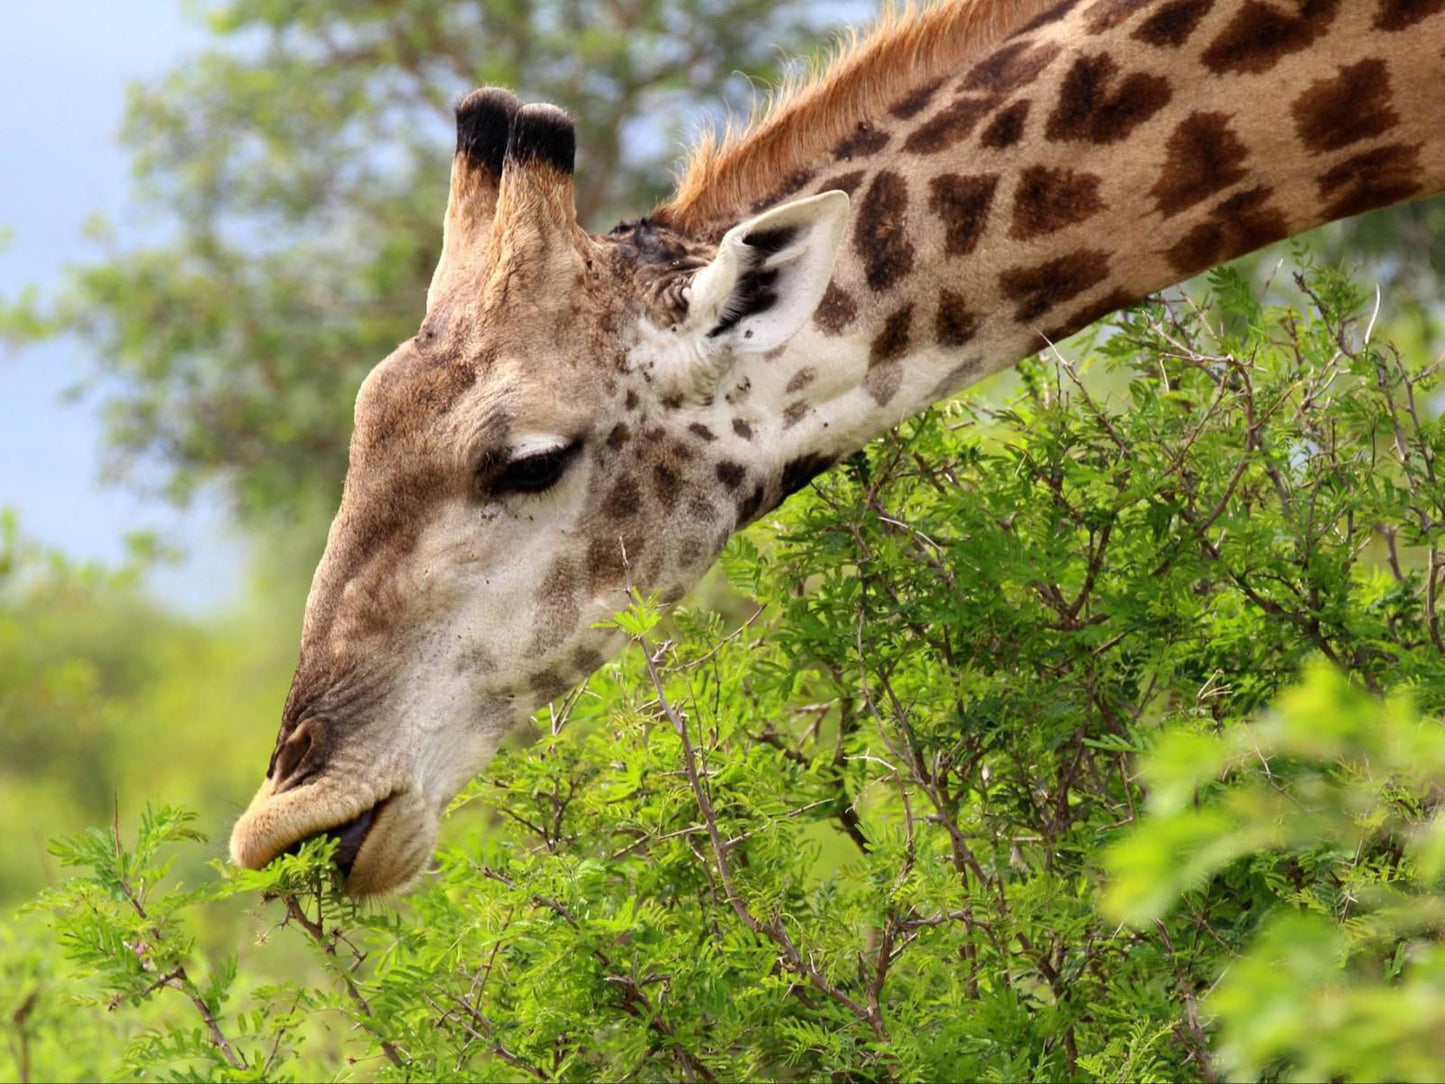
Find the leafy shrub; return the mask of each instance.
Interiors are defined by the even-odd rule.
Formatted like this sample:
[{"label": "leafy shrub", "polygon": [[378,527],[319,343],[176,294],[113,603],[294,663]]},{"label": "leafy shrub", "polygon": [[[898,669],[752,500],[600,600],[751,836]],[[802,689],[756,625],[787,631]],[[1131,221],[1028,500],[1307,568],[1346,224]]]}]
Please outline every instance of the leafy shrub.
[{"label": "leafy shrub", "polygon": [[1286,1068],[1295,1079],[1437,1079],[1445,1057],[1445,963],[1438,937],[1445,914],[1445,818],[1438,813],[1438,786],[1445,777],[1445,727],[1419,719],[1406,692],[1382,703],[1351,684],[1338,670],[1318,663],[1259,720],[1220,729],[1181,726],[1167,734],[1146,757],[1147,817],[1109,852],[1108,908],[1134,923],[1156,920],[1179,895],[1219,875],[1238,891],[1261,885],[1271,906],[1252,945],[1222,973],[1206,1007],[1220,1027],[1216,1058],[1234,1079],[1274,1075]]},{"label": "leafy shrub", "polygon": [[[191,845],[180,813],[150,814],[129,852],[117,828],[55,846],[82,874],[49,892],[17,931],[8,989],[42,994],[10,1030],[40,1075],[82,1075],[57,1031],[118,1036],[104,1073],[218,1078],[713,1079],[753,1078],[1146,1080],[1246,1076],[1423,1077],[1439,1057],[1442,838],[1435,816],[1442,771],[1441,523],[1440,426],[1423,409],[1437,374],[1413,371],[1356,320],[1363,298],[1338,274],[1307,271],[1299,305],[1264,310],[1236,273],[1212,275],[1213,305],[1149,302],[1074,351],[1027,362],[999,408],[975,395],[906,422],[729,546],[718,578],[665,621],[642,599],[621,619],[636,644],[536,722],[458,801],[433,874],[396,908],[353,908],[327,887],[324,843],[257,873],[230,871],[194,890],[165,889],[162,847]],[[216,912],[239,901],[253,908],[260,941],[237,963],[192,940]],[[64,966],[37,948],[47,913],[71,959]],[[291,960],[299,942],[315,957],[306,973]]]}]

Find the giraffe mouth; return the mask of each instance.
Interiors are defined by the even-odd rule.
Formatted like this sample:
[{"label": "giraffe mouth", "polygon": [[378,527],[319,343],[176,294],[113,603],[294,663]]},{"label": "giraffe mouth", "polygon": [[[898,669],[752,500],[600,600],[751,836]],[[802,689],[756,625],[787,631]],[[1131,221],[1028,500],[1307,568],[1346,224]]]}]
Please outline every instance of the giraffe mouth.
[{"label": "giraffe mouth", "polygon": [[317,838],[330,838],[339,841],[332,860],[344,880],[349,880],[356,863],[376,821],[390,800],[390,795],[342,824],[313,833],[298,840],[287,847],[282,854],[296,854],[303,844]]},{"label": "giraffe mouth", "polygon": [[333,859],[342,874],[343,878],[349,878],[364,843],[377,816],[385,804],[385,799],[345,824],[324,834],[338,840],[338,846]]},{"label": "giraffe mouth", "polygon": [[231,861],[244,868],[261,869],[279,857],[297,853],[304,843],[322,837],[336,840],[332,861],[341,878],[340,887],[346,895],[359,898],[386,895],[403,888],[421,874],[437,831],[436,819],[418,793],[404,786],[386,792],[358,811],[359,800],[347,801],[338,793],[309,793],[310,788],[300,788],[273,795],[268,780],[231,832]]}]

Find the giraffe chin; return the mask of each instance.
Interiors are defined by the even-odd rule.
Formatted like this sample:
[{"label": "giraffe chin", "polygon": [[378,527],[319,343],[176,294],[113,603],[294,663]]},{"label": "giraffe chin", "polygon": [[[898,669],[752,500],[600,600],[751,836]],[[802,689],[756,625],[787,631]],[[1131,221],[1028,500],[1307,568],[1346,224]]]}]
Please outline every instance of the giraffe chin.
[{"label": "giraffe chin", "polygon": [[294,852],[302,843],[319,836],[331,836],[339,840],[335,857],[347,895],[358,898],[385,896],[406,889],[423,870],[437,837],[437,820],[419,794],[405,790],[395,791],[363,807],[353,797],[345,800],[321,782],[276,794],[267,779],[233,830],[230,843],[231,861],[242,868],[261,869],[280,856]]}]

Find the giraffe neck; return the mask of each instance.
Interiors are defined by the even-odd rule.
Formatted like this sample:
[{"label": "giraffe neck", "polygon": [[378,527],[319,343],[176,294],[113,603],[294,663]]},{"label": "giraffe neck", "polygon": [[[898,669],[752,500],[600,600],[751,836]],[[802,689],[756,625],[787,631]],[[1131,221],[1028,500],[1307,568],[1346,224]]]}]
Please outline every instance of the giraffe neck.
[{"label": "giraffe neck", "polygon": [[[848,133],[793,172],[794,184],[756,197],[762,206],[793,196],[842,188],[853,197],[853,216],[832,283],[812,323],[780,353],[741,364],[730,395],[747,395],[768,419],[781,463],[829,463],[917,410],[1139,298],[1243,253],[1331,220],[1445,190],[1445,0],[1074,0],[993,39],[945,77],[895,89],[890,104],[849,120]],[[752,149],[745,138],[731,149],[734,180]],[[725,206],[747,195],[729,190]]]}]

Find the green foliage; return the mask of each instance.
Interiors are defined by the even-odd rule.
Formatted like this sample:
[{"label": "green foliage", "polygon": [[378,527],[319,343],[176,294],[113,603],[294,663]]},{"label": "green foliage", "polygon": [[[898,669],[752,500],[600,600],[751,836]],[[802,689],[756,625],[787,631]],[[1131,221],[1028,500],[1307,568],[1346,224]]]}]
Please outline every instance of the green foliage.
[{"label": "green foliage", "polygon": [[[1438,614],[1445,487],[1435,472],[1445,437],[1425,408],[1438,383],[1365,334],[1360,295],[1338,274],[1305,270],[1299,307],[1264,308],[1236,272],[1215,273],[1212,305],[1147,303],[1065,357],[1032,360],[1006,402],[959,401],[906,423],[729,545],[722,571],[747,608],[712,584],[668,618],[642,597],[615,620],[634,646],[542,716],[455,803],[432,874],[394,906],[354,908],[330,888],[323,841],[260,872],[185,873],[192,888],[166,887],[167,847],[200,854],[181,815],[165,809],[143,819],[129,851],[114,828],[57,845],[58,856],[90,872],[55,887],[15,931],[5,965],[16,999],[41,990],[21,1025],[36,1074],[245,1078],[550,1079],[994,1079],[1427,1078],[1440,1062],[1442,897],[1445,674]],[[46,915],[70,959],[40,949]]]},{"label": "green foliage", "polygon": [[1317,663],[1258,720],[1216,727],[1182,727],[1164,736],[1143,761],[1150,798],[1140,828],[1108,850],[1106,910],[1141,927],[1159,919],[1182,897],[1193,907],[1208,907],[1210,881],[1264,882],[1276,900],[1254,940],[1223,974],[1203,1008],[1218,1024],[1217,1061],[1233,1079],[1283,1075],[1293,1079],[1436,1079],[1445,1060],[1445,962],[1439,938],[1445,917],[1445,820],[1437,800],[1445,771],[1445,727],[1419,718],[1405,692],[1383,702],[1366,694],[1333,667]]}]

